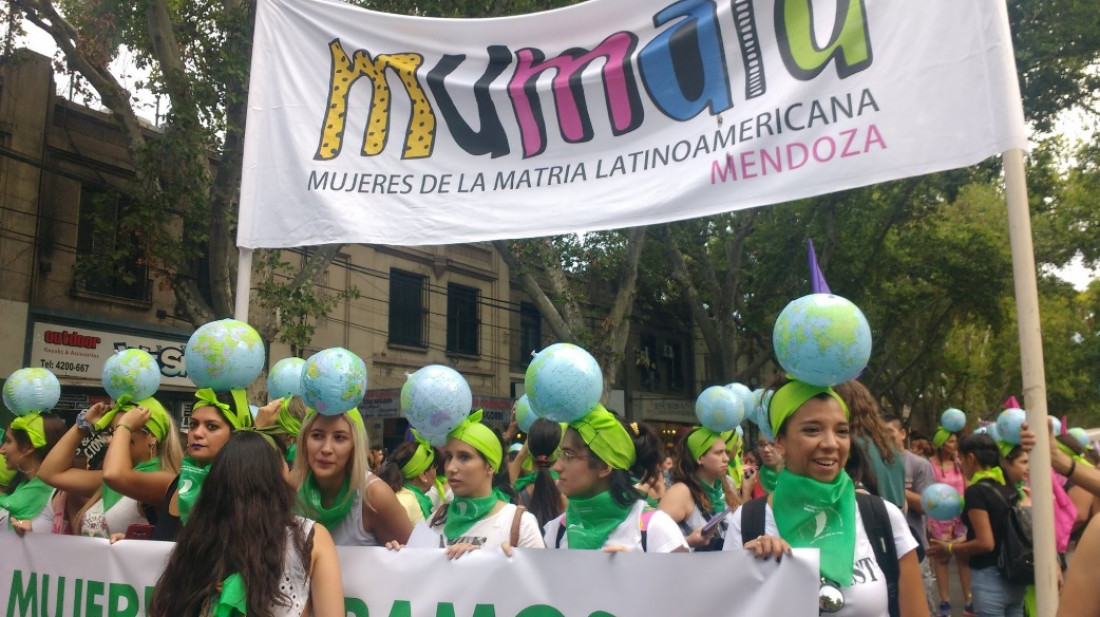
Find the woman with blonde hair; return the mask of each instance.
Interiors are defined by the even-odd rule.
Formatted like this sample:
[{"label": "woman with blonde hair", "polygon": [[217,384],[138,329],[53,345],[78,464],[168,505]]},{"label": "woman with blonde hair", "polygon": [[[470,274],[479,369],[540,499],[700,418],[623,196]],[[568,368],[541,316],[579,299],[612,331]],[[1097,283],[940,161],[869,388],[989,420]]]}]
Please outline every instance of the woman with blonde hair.
[{"label": "woman with blonde hair", "polygon": [[[87,499],[86,504],[76,514],[73,521],[73,532],[78,535],[105,537],[126,532],[130,525],[148,525],[155,517],[155,504],[162,498],[180,468],[182,453],[175,424],[159,401],[154,398],[149,398],[133,403],[114,404],[98,403],[78,415],[76,424],[65,434],[43,464],[40,473],[45,482],[63,491]],[[85,436],[100,431],[107,432],[109,443],[102,471],[81,469],[72,466],[72,454]]]},{"label": "woman with blonde hair", "polygon": [[292,485],[298,489],[298,507],[301,514],[317,521],[329,529],[336,545],[365,546],[381,546],[391,541],[406,542],[411,531],[411,524],[404,508],[389,485],[371,472],[368,465],[369,445],[358,409],[335,415],[309,414],[302,426],[297,443],[297,456],[291,475]]}]

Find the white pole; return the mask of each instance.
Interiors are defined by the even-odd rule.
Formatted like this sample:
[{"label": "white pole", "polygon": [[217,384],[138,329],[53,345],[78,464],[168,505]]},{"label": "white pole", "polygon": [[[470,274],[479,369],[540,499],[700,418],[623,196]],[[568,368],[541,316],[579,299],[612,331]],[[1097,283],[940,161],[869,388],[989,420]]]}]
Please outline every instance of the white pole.
[{"label": "white pole", "polygon": [[253,250],[248,248],[239,248],[239,257],[237,278],[236,282],[235,305],[234,319],[247,323],[250,297],[251,277]]},{"label": "white pole", "polygon": [[1029,426],[1037,435],[1037,445],[1030,455],[1030,475],[1033,523],[1033,540],[1035,555],[1037,615],[1053,616],[1058,609],[1057,577],[1059,566],[1056,559],[1049,434],[1047,427],[1047,404],[1036,273],[1025,174],[1023,150],[1013,149],[1002,154],[1006,181],[1007,205],[1016,298],[1024,401]]}]

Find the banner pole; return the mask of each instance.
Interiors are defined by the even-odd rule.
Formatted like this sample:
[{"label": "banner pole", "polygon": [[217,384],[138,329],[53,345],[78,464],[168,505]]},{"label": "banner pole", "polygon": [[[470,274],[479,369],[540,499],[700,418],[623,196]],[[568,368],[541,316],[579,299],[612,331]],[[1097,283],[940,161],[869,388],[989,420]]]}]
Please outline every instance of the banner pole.
[{"label": "banner pole", "polygon": [[234,319],[248,323],[248,315],[250,295],[251,277],[253,250],[249,248],[239,248],[239,256],[236,286]]},{"label": "banner pole", "polygon": [[1036,273],[1026,183],[1023,150],[1012,149],[1003,153],[1009,228],[1012,256],[1019,336],[1023,391],[1028,425],[1037,434],[1037,442],[1029,457],[1035,563],[1036,608],[1039,615],[1055,615],[1058,607],[1057,578],[1059,567],[1056,558],[1054,524],[1054,511],[1046,391]]}]

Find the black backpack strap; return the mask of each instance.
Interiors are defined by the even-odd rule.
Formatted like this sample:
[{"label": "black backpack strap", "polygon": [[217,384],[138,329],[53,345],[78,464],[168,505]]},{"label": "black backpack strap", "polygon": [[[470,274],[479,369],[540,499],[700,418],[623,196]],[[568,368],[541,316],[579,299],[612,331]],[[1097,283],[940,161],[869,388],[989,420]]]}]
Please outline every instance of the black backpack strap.
[{"label": "black backpack strap", "polygon": [[741,533],[742,543],[745,544],[765,534],[765,523],[767,496],[751,500],[741,506]]},{"label": "black backpack strap", "polygon": [[888,587],[889,613],[891,617],[899,617],[900,613],[898,594],[900,573],[898,558],[888,511],[880,497],[858,492],[856,496],[862,522],[869,541],[872,546],[876,561],[884,575]]},{"label": "black backpack strap", "polygon": [[563,537],[564,538],[566,531],[565,515],[563,514],[560,519],[560,523],[556,533],[555,544],[555,548],[560,548]]}]

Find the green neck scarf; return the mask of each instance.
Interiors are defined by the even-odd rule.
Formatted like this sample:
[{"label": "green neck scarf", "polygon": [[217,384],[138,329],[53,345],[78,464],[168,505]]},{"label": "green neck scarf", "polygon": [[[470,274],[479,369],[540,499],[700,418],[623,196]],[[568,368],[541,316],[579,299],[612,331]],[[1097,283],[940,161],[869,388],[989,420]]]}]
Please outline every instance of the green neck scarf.
[{"label": "green neck scarf", "polygon": [[297,443],[292,443],[287,447],[286,461],[289,467],[293,467],[293,463],[296,461]]},{"label": "green neck scarf", "polygon": [[222,589],[213,602],[213,610],[212,617],[242,617],[246,615],[247,607],[247,589],[244,581],[239,572],[235,572],[222,581]]},{"label": "green neck scarf", "polygon": [[36,476],[36,477],[19,485],[12,494],[0,496],[0,508],[9,511],[8,527],[12,529],[12,519],[29,520],[38,515],[46,506],[54,489]]},{"label": "green neck scarf", "polygon": [[726,502],[721,477],[711,485],[709,485],[700,479],[700,483],[706,495],[711,503],[711,507],[710,516],[729,508]]},{"label": "green neck scarf", "polygon": [[856,501],[854,485],[849,475],[841,471],[832,483],[824,483],[805,476],[797,475],[784,468],[780,475],[771,503],[780,537],[796,548],[820,548],[820,575],[845,587],[852,585],[853,575],[853,562],[856,539]]},{"label": "green neck scarf", "polygon": [[190,456],[185,456],[181,463],[180,477],[177,487],[177,500],[181,524],[186,525],[190,517],[191,512],[197,500],[206,477],[209,471],[209,464],[201,465]]},{"label": "green neck scarf", "polygon": [[308,472],[304,482],[299,491],[299,497],[307,507],[309,516],[329,529],[335,529],[348,515],[354,502],[349,493],[349,479],[346,475],[340,489],[335,498],[331,507],[324,507],[322,501],[322,492],[317,484],[312,472]]},{"label": "green neck scarf", "polygon": [[433,504],[430,498],[418,487],[411,483],[406,482],[404,486],[415,496],[423,516],[425,520],[429,519],[432,513],[433,508]]},{"label": "green neck scarf", "polygon": [[492,493],[485,497],[460,497],[456,495],[454,499],[448,506],[446,521],[443,528],[443,532],[448,541],[454,541],[465,533],[476,523],[490,514],[498,501],[509,502],[508,498],[498,489],[493,489]]},{"label": "green neck scarf", "polygon": [[612,497],[610,491],[604,491],[590,498],[570,497],[565,517],[566,532],[570,549],[601,549],[614,529],[623,523],[633,507],[633,503],[622,507]]},{"label": "green neck scarf", "polygon": [[990,479],[1001,485],[1006,485],[1002,467],[996,466],[989,469],[977,471],[973,475],[968,482],[968,486],[972,486],[983,479]]},{"label": "green neck scarf", "polygon": [[[518,477],[513,486],[514,490],[518,492],[524,489],[528,486],[534,483],[539,473],[536,471]],[[556,482],[559,477],[558,473],[552,470],[549,470],[552,477]]]},{"label": "green neck scarf", "polygon": [[778,480],[780,472],[774,470],[766,465],[761,465],[757,475],[759,483],[765,492],[769,494],[774,493]]},{"label": "green neck scarf", "polygon": [[[124,495],[112,489],[104,482],[102,486],[102,498],[105,512],[109,511]],[[146,473],[158,471],[160,467],[160,462],[158,456],[147,461],[140,463],[133,468],[135,472]]]}]

